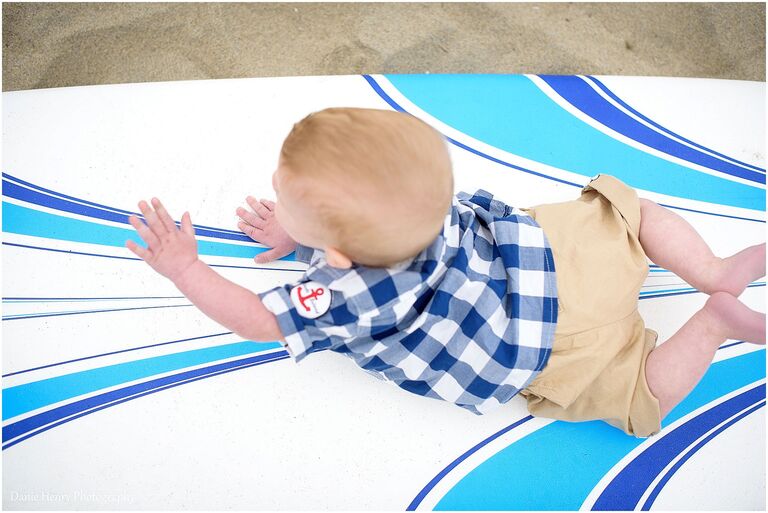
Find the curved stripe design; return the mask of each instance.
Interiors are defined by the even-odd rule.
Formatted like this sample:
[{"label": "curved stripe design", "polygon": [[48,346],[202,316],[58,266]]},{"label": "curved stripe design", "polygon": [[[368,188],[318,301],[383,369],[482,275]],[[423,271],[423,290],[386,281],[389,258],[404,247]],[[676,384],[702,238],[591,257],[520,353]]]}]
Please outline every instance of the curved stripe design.
[{"label": "curved stripe design", "polygon": [[[64,253],[68,255],[77,255],[88,256],[121,260],[128,260],[140,262],[142,259],[135,257],[125,257],[113,255],[77,251],[35,246],[6,242],[2,242],[2,246],[7,246],[53,252],[60,253]],[[240,266],[220,264],[214,264],[210,263],[209,266],[216,268],[231,268],[255,270],[274,270],[273,268],[267,267]],[[304,273],[305,269],[279,269],[282,271]],[[280,260],[290,260],[294,258],[293,253]]]},{"label": "curved stripe design", "polygon": [[533,416],[529,415],[495,433],[489,437],[480,442],[453,461],[435,476],[416,496],[406,509],[406,511],[415,511],[427,495],[435,486],[438,483],[456,467],[470,456],[499,437],[507,433],[533,419]]},{"label": "curved stripe design", "polygon": [[[445,136],[450,143],[482,158],[513,169],[544,178],[549,180],[579,188],[583,187],[586,183],[574,183],[557,177],[544,174],[501,160],[462,143],[450,137]],[[391,98],[371,76],[367,75],[362,75],[378,95],[394,109],[399,112],[409,113],[405,109]],[[663,204],[659,204],[664,207],[678,210],[720,217],[754,222],[765,223],[765,220],[742,217],[692,209],[673,205]]]},{"label": "curved stripe design", "polygon": [[278,342],[260,343],[246,341],[237,343],[188,351],[101,367],[41,380],[3,389],[2,394],[2,416],[5,420],[51,404],[109,387],[159,374],[223,359],[283,347]]},{"label": "curved stripe design", "polygon": [[1,448],[4,450],[45,431],[83,416],[117,404],[176,386],[236,370],[289,358],[287,351],[265,354],[235,361],[226,362],[208,367],[196,369],[115,390],[62,406],[27,418],[12,424],[3,427],[3,442],[11,440]]},{"label": "curved stripe design", "polygon": [[[701,293],[701,292],[694,288],[686,287],[686,288],[641,292],[639,299],[650,299],[654,298],[675,296],[682,295]],[[747,288],[763,287],[767,284],[763,282],[759,282],[748,285]]]},{"label": "curved stripe design", "polygon": [[2,377],[6,377],[42,369],[75,362],[117,354],[144,349],[177,343],[216,337],[220,336],[231,335],[233,332],[224,332],[215,334],[206,335],[163,342],[119,350],[106,353],[102,353],[64,361],[49,364],[22,370],[17,371],[2,375]]},{"label": "curved stripe design", "polygon": [[[486,510],[577,510],[595,486],[610,469],[627,454],[641,444],[643,440],[628,436],[601,421],[570,423],[556,421],[530,434],[502,450],[471,471],[447,492],[437,504],[434,510],[476,510],[480,504]],[[765,378],[765,350],[759,350],[714,363],[691,394],[669,413],[662,425],[666,426],[723,395]],[[548,483],[553,475],[567,475],[567,479],[559,480],[557,494],[546,486],[530,486],[530,483]],[[414,510],[439,479],[435,477],[408,507]],[[515,479],[514,469],[523,469],[526,476],[525,480]],[[482,442],[459,458],[464,460],[476,449],[486,444]],[[551,447],[553,440],[557,440],[558,452],[548,451],[544,447]],[[453,468],[459,464],[458,460],[448,467]]]},{"label": "curved stripe design", "polygon": [[648,511],[665,485],[674,474],[687,460],[707,443],[726,429],[750,414],[765,406],[765,400],[734,417],[716,429],[688,451],[682,458],[675,463],[654,488],[642,508],[643,511]]},{"label": "curved stripe design", "polygon": [[[103,205],[67,195],[41,187],[6,173],[2,173],[3,183],[3,194],[20,200],[58,210],[88,217],[121,223],[128,224],[128,216],[133,215],[143,219],[143,215],[139,212],[132,212]],[[236,231],[197,225],[193,225],[197,235],[217,238],[228,239],[252,243],[253,241],[242,233]]]},{"label": "curved stripe design", "polygon": [[[34,205],[41,206],[63,212],[78,214],[96,220],[102,220],[126,224],[128,228],[123,228],[40,211],[13,203],[3,202],[3,232],[61,240],[124,248],[126,240],[132,240],[145,247],[145,244],[128,222],[129,212],[121,211],[50,191],[3,173],[3,195]],[[195,226],[196,235],[250,243],[245,245],[205,240],[198,240],[198,252],[202,255],[242,258],[251,258],[269,249],[257,245],[247,236],[224,230]],[[281,259],[288,261],[295,260],[294,253]]]},{"label": "curved stripe design", "polygon": [[142,300],[149,299],[153,300],[158,299],[185,299],[185,296],[117,296],[113,297],[2,297],[2,303],[22,303],[26,304],[37,303],[60,302],[87,302],[110,301],[119,301]]},{"label": "curved stripe design", "polygon": [[[445,136],[448,141],[458,147],[483,158],[504,166],[530,174],[568,185],[581,188],[586,185],[572,182],[538,172],[501,160],[462,143],[450,137]],[[367,75],[363,76],[376,93],[394,109],[399,112],[408,113],[405,109],[391,98],[371,76]]]},{"label": "curved stripe design", "polygon": [[686,145],[641,123],[609,102],[579,76],[539,75],[557,94],[585,114],[611,129],[640,143],[686,161],[733,176],[761,184],[766,184],[765,171],[761,173],[708,154]]},{"label": "curved stripe design", "polygon": [[474,138],[510,153],[589,177],[601,172],[610,173],[634,187],[667,195],[754,210],[765,210],[765,190],[700,172],[631,147],[607,135],[570,114],[539,89],[530,78],[518,75],[385,75],[389,82],[414,104],[440,121]]},{"label": "curved stripe design", "polygon": [[[760,385],[727,400],[689,420],[664,436],[641,453],[624,468],[606,487],[596,501],[592,509],[596,511],[621,510],[634,510],[642,496],[652,483],[675,458],[684,452],[698,440],[727,420],[737,417],[747,409],[765,400],[765,385]],[[656,496],[664,485],[660,483],[652,497]],[[653,501],[649,497],[648,507]],[[671,474],[663,482],[668,481]]]},{"label": "curved stripe design", "polygon": [[688,212],[704,214],[718,217],[757,222],[765,223],[767,221],[760,219],[754,219],[731,215],[720,214],[712,212],[698,210],[694,209],[686,208],[678,206],[659,203],[663,207],[679,210]]},{"label": "curved stripe design", "polygon": [[[121,228],[53,214],[25,207],[4,201],[2,205],[3,225],[3,232],[12,233],[66,241],[124,248],[126,240],[131,240],[145,247],[146,245],[133,228]],[[203,240],[198,240],[198,252],[202,255],[244,258],[252,258],[267,249],[262,247],[239,245]]]},{"label": "curved stripe design", "polygon": [[190,304],[178,305],[147,306],[145,307],[120,308],[93,310],[85,310],[58,312],[33,313],[8,315],[2,317],[2,321],[7,321],[38,318],[64,316],[98,313],[143,310],[169,308],[186,307],[193,306],[191,303]]},{"label": "curved stripe design", "polygon": [[586,79],[590,81],[598,87],[612,99],[622,107],[634,115],[653,126],[662,132],[666,133],[673,137],[700,149],[718,156],[727,161],[765,174],[766,170],[762,168],[743,162],[696,143],[677,134],[655,122],[633,108],[612,92],[600,81],[595,77],[586,75]]}]

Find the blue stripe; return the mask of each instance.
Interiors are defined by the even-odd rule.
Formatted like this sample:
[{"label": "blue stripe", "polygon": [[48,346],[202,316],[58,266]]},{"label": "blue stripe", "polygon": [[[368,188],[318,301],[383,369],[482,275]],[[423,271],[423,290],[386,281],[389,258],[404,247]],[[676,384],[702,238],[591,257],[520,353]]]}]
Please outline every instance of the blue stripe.
[{"label": "blue stripe", "polygon": [[715,437],[729,427],[750,414],[765,406],[765,400],[763,402],[747,410],[733,418],[729,421],[718,428],[704,438],[675,463],[654,488],[642,508],[643,511],[648,511],[660,492],[669,480],[680,467],[694,454]]},{"label": "blue stripe", "polygon": [[614,139],[570,114],[541,91],[528,77],[517,75],[386,75],[387,79],[409,100],[437,119],[474,138],[513,154],[589,177],[602,172],[611,174],[633,187],[679,197],[755,210],[765,210],[765,190],[696,171],[644,152]]},{"label": "blue stripe", "polygon": [[[74,255],[92,256],[97,257],[123,260],[142,261],[140,258],[132,257],[125,257],[92,253],[58,249],[12,243],[4,242],[1,244],[16,247],[69,254]],[[232,268],[258,270],[277,270],[304,273],[305,269],[277,269],[269,267],[236,266],[232,265],[213,264],[206,264],[211,267],[220,268]],[[294,252],[280,260],[295,260],[295,253]]]},{"label": "blue stripe", "polygon": [[[54,196],[50,194],[45,194],[16,184],[4,178],[2,185],[3,195],[38,205],[61,211],[73,213],[91,218],[116,222],[130,226],[128,220],[129,215],[135,215],[143,220],[143,215],[139,213],[120,213],[106,207],[94,207]],[[205,228],[195,225],[196,235],[247,242],[254,242],[242,233],[237,234],[216,229]]]},{"label": "blue stripe", "polygon": [[233,334],[230,332],[223,332],[223,333],[180,339],[164,342],[130,348],[104,353],[54,363],[36,367],[13,372],[2,375],[3,378],[24,373],[74,362],[127,352],[177,343],[216,337]]},{"label": "blue stripe", "polygon": [[[132,240],[137,243],[146,246],[134,229],[121,228],[57,215],[32,209],[3,201],[2,207],[3,223],[3,232],[22,234],[52,239],[119,247],[125,247],[126,240]],[[198,251],[201,255],[222,256],[241,258],[251,258],[269,249],[261,247],[238,245],[220,242],[198,240]]]},{"label": "blue stripe", "polygon": [[242,342],[166,355],[117,364],[55,377],[2,389],[2,410],[3,420],[67,399],[131,381],[183,368],[240,355],[282,347],[278,342],[258,343],[246,341]]},{"label": "blue stripe", "polygon": [[[451,138],[446,136],[446,139],[451,143],[478,156],[507,167],[557,182],[581,188],[585,184],[578,184],[540,173],[518,166],[496,158],[461,143]],[[397,111],[407,113],[407,111],[390,97],[379,85],[373,78],[367,75],[362,75],[380,97]],[[672,209],[720,217],[754,222],[765,223],[765,220],[741,217],[740,216],[728,215],[686,208],[665,204],[659,205]]]},{"label": "blue stripe", "polygon": [[74,311],[40,313],[16,314],[1,317],[3,321],[9,321],[27,319],[31,319],[47,317],[53,317],[85,314],[126,311],[139,310],[183,307],[194,306],[191,304],[184,305],[170,305],[143,307],[122,308],[114,309],[88,310]]},{"label": "blue stripe", "polygon": [[2,303],[28,303],[65,302],[93,302],[102,301],[125,300],[163,299],[185,299],[185,296],[123,296],[119,297],[2,297]]},{"label": "blue stripe", "polygon": [[[66,423],[88,414],[131,400],[166,389],[225,373],[267,363],[289,358],[286,351],[274,353],[224,363],[204,368],[194,370],[113,391],[76,402],[37,415],[7,426],[3,428],[3,441],[14,439],[9,443],[2,446],[3,450],[59,425]],[[31,432],[39,427],[43,429]]]},{"label": "blue stripe", "polygon": [[407,111],[390,97],[371,76],[367,75],[363,75],[363,77],[379,96],[386,102],[395,110],[399,112],[407,113]]},{"label": "blue stripe", "polygon": [[[682,295],[694,294],[703,293],[695,289],[682,289],[682,291],[675,292],[673,291],[667,291],[667,293],[641,292],[639,299],[642,300],[649,299]],[[763,287],[767,284],[763,283],[755,283],[747,286],[747,288]]]},{"label": "blue stripe", "polygon": [[690,287],[683,287],[685,288],[668,289],[664,290],[652,291],[648,291],[640,292],[640,296],[647,296],[650,294],[661,294],[669,292],[698,292],[698,290],[694,288]]},{"label": "blue stripe", "polygon": [[[521,510],[577,510],[595,486],[616,463],[644,441],[627,435],[601,421],[571,423],[556,421],[515,442],[478,466],[456,484],[437,504],[435,510]],[[661,425],[666,426],[685,415],[731,391],[744,387],[765,377],[765,349],[711,364],[710,368],[695,389],[676,407],[669,413]],[[531,483],[548,483],[557,475],[569,477],[558,481],[556,494],[547,486],[531,486]],[[525,479],[512,478],[520,469],[524,469]],[[550,451],[553,441],[558,445],[558,451]]]},{"label": "blue stripe", "polygon": [[662,294],[646,295],[639,298],[640,299],[650,299],[675,296],[692,294],[701,293],[697,290],[691,290],[689,291],[682,292],[666,293]]},{"label": "blue stripe", "polygon": [[539,75],[557,94],[585,114],[611,129],[640,143],[686,161],[736,177],[762,184],[766,183],[765,172],[761,173],[738,166],[685,145],[658,132],[641,123],[609,102],[579,76]]},{"label": "blue stripe", "polygon": [[[580,184],[564,180],[537,172],[496,158],[462,143],[448,136],[444,136],[448,141],[456,146],[476,155],[501,165],[520,171],[568,185],[581,188],[586,184]],[[404,108],[395,102],[379,85],[373,78],[368,75],[364,75],[364,77],[374,90],[384,100],[397,111],[407,113]]]},{"label": "blue stripe", "polygon": [[765,173],[765,169],[740,161],[734,158],[730,157],[687,139],[655,122],[645,116],[633,108],[621,99],[596,78],[591,75],[586,77],[595,84],[617,103],[633,114],[662,131],[687,143],[716,155],[723,159],[734,163],[760,172]]},{"label": "blue stripe", "polygon": [[530,415],[506,427],[480,442],[452,462],[436,475],[417,495],[407,507],[405,511],[415,511],[426,496],[434,487],[438,483],[457,466],[470,456],[499,437],[516,428],[533,419],[534,417]]},{"label": "blue stripe", "polygon": [[[439,473],[420,491],[407,508],[408,511],[413,511],[420,505],[423,500],[442,479],[459,464],[483,447],[503,434],[504,434],[532,419],[532,415],[525,418],[506,427],[482,441],[467,451],[451,463]],[[722,346],[718,350],[724,349],[730,347],[744,343],[745,342],[738,342]]]},{"label": "blue stripe", "polygon": [[755,222],[765,223],[767,221],[759,219],[747,218],[739,216],[720,214],[712,212],[698,210],[676,206],[660,203],[658,205],[668,208],[689,212],[702,214],[711,215],[718,217],[740,220]]},{"label": "blue stripe", "polygon": [[747,408],[765,399],[765,385],[761,385],[725,401],[687,421],[673,430],[666,433],[632,460],[627,466],[620,471],[606,487],[596,501],[592,509],[597,511],[620,510],[633,510],[646,490],[670,462],[713,428]]},{"label": "blue stripe", "polygon": [[[682,281],[680,282],[672,283],[654,284],[650,284],[644,285],[640,288],[646,289],[656,287],[666,287],[685,284]],[[648,276],[649,279],[652,276]],[[648,293],[653,291],[648,291],[650,292],[645,292]]]},{"label": "blue stripe", "polygon": [[549,179],[550,180],[572,186],[582,188],[586,184],[581,184],[572,182],[538,172],[513,164],[501,160],[491,156],[455,140],[449,137],[445,136],[448,141],[465,150],[494,162],[505,166],[514,169],[536,176]]}]

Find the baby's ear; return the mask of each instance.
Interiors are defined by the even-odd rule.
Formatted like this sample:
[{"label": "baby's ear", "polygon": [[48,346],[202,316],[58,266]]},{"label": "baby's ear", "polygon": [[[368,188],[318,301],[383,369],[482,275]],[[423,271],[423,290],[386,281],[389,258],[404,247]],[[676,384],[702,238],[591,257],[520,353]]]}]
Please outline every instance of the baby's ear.
[{"label": "baby's ear", "polygon": [[346,255],[342,253],[338,250],[332,247],[325,248],[326,259],[329,265],[336,268],[343,269],[348,269],[352,267],[352,262]]}]

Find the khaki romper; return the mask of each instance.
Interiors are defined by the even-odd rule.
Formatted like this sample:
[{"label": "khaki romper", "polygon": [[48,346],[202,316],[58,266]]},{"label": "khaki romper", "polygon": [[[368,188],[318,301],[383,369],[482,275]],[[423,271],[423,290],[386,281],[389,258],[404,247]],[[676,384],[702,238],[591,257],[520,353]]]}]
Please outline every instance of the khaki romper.
[{"label": "khaki romper", "polygon": [[649,390],[645,375],[645,362],[657,339],[656,332],[646,329],[637,309],[639,292],[648,272],[647,258],[639,242],[640,206],[636,192],[613,176],[599,175],[583,189],[580,199],[563,203],[547,204],[524,210],[542,227],[553,251],[558,289],[559,312],[552,352],[544,370],[520,393],[527,398],[529,412],[536,416],[572,421],[601,419],[635,436],[647,437],[660,431],[660,412],[658,402]]}]

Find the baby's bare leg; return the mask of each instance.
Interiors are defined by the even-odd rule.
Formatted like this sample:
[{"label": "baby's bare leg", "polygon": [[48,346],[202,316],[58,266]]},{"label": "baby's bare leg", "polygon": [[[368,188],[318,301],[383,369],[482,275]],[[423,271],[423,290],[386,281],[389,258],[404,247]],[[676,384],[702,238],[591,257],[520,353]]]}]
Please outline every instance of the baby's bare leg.
[{"label": "baby's bare leg", "polygon": [[706,243],[690,224],[677,214],[647,199],[640,199],[641,211],[640,242],[647,256],[656,264],[675,273],[698,290],[708,294],[720,291],[727,292],[736,297],[740,295],[749,283],[765,275],[765,243],[750,247],[727,258],[717,258]]},{"label": "baby's bare leg", "polygon": [[694,388],[708,368],[718,347],[727,339],[736,339],[765,345],[765,314],[751,310],[730,294],[723,292],[716,292],[710,296],[704,307],[691,317],[677,333],[650,353],[646,362],[646,377],[650,390],[659,401],[662,419]]}]

